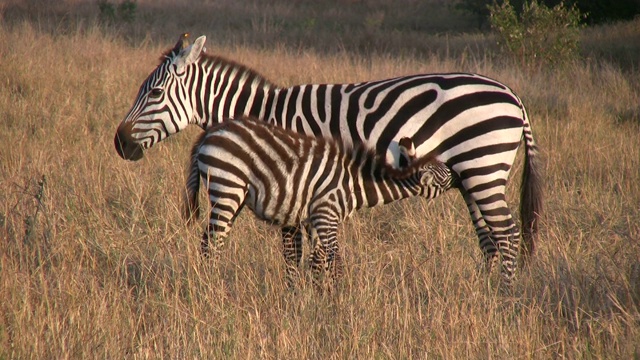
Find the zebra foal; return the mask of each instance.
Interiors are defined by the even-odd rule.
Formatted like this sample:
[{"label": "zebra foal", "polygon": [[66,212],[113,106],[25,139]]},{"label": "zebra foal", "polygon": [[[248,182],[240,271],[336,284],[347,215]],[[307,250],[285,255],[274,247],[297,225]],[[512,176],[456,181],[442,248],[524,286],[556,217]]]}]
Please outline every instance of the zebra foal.
[{"label": "zebra foal", "polygon": [[208,255],[211,238],[217,248],[228,234],[235,218],[246,204],[258,217],[281,227],[288,281],[291,282],[301,259],[301,227],[306,226],[315,242],[311,257],[311,267],[316,277],[332,268],[340,274],[337,234],[338,224],[359,208],[371,207],[414,196],[430,199],[457,185],[457,179],[446,165],[429,157],[416,159],[405,168],[398,169],[386,164],[385,159],[363,146],[348,147],[330,140],[302,135],[262,122],[247,119],[229,120],[204,132],[193,146],[187,182],[187,211],[185,215],[189,218],[199,213],[198,193],[201,179],[207,187],[211,209],[209,222],[201,243],[203,253]]}]

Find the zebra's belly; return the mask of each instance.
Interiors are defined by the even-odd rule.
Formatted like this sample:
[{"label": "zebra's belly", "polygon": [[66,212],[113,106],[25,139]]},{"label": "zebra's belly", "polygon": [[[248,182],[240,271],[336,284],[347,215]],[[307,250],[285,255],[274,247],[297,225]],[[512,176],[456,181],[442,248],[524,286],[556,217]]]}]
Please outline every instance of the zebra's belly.
[{"label": "zebra's belly", "polygon": [[256,217],[270,224],[280,226],[294,226],[298,225],[307,219],[308,215],[308,207],[303,204],[299,201],[293,201],[288,197],[279,197],[274,194],[265,195],[251,191],[250,190],[245,203],[254,213]]}]

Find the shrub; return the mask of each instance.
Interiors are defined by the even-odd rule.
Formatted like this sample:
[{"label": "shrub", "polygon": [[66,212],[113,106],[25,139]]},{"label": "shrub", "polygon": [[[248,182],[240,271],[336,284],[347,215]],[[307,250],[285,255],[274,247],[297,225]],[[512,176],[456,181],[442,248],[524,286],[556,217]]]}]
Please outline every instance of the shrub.
[{"label": "shrub", "polygon": [[136,1],[132,0],[125,0],[116,5],[107,0],[98,0],[98,6],[100,14],[100,18],[104,21],[110,24],[118,22],[123,22],[130,23],[134,21],[136,16],[137,5]]},{"label": "shrub", "polygon": [[508,0],[499,4],[495,2],[489,6],[491,27],[497,33],[499,45],[504,52],[509,54],[525,67],[557,65],[561,65],[578,57],[580,22],[584,17],[575,6],[567,7],[562,3],[550,8],[534,0],[523,5],[522,12],[518,15]]},{"label": "shrub", "polygon": [[115,22],[116,18],[116,10],[114,4],[111,3],[105,0],[99,0],[98,5],[100,17],[101,20],[108,23],[112,23]]},{"label": "shrub", "polygon": [[121,20],[129,23],[135,21],[137,5],[135,1],[125,0],[118,5],[118,14]]},{"label": "shrub", "polygon": [[482,28],[490,14],[489,10],[489,6],[492,2],[492,0],[461,0],[454,5],[454,8],[459,11],[465,12],[469,14],[474,17],[477,25],[478,29]]},{"label": "shrub", "polygon": [[[584,14],[583,21],[591,25],[626,20],[631,20],[638,15],[640,15],[640,1],[636,0],[564,0],[565,4],[576,7]],[[458,0],[454,7],[458,10],[465,12],[473,16],[478,23],[478,27],[482,26],[489,16],[488,6],[492,4],[495,0]],[[515,8],[518,14],[527,0],[512,0],[511,3]],[[543,4],[548,7],[553,7],[562,1],[557,0],[540,0],[538,4]]]}]

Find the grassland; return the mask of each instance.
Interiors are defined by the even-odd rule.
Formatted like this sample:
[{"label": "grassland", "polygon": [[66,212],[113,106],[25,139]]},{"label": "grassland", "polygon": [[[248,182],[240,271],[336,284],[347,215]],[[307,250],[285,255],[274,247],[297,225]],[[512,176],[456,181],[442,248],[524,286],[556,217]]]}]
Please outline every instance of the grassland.
[{"label": "grassland", "polygon": [[[427,1],[419,7],[409,0],[396,11],[384,1],[341,2],[347,9],[313,7],[314,2],[211,2],[170,4],[140,1],[137,24],[100,24],[93,1],[46,2],[34,1],[0,3],[0,55],[0,359],[27,358],[491,358],[639,358],[640,354],[640,79],[638,72],[640,21],[583,30],[584,58],[562,69],[527,72],[498,57],[491,36],[471,32],[475,26],[437,1]],[[535,260],[523,271],[509,296],[495,291],[482,269],[481,255],[463,200],[453,191],[432,202],[408,201],[359,213],[339,229],[347,270],[338,290],[321,295],[305,284],[295,293],[286,290],[278,233],[246,213],[239,218],[219,264],[201,260],[197,245],[204,221],[190,228],[180,219],[181,195],[189,146],[199,129],[190,129],[163,142],[136,163],[122,161],[112,148],[115,128],[128,110],[140,84],[157,62],[158,57],[183,31],[208,35],[208,51],[245,63],[279,84],[360,81],[418,72],[466,71],[483,73],[509,84],[527,103],[535,135],[544,153],[545,207]],[[508,193],[515,214],[521,166],[518,161]],[[432,12],[429,6],[444,13],[432,21],[418,21]]]}]

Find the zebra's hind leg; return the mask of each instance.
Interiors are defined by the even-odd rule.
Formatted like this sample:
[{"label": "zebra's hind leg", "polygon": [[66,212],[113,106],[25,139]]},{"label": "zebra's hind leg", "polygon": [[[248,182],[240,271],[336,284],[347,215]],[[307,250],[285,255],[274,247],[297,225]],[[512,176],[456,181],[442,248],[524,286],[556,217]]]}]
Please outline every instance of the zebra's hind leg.
[{"label": "zebra's hind leg", "polygon": [[[503,280],[508,286],[513,281],[517,268],[517,259],[519,250],[520,236],[518,228],[513,219],[510,211],[506,202],[504,192],[495,192],[494,194],[484,199],[473,199],[475,206],[479,210],[482,215],[482,220],[489,229],[488,237],[488,241],[483,239],[480,233],[478,233],[481,243],[481,247],[484,246],[483,251],[488,262],[488,267],[493,267],[496,262],[500,262],[500,272]],[[474,217],[474,225],[477,223]]]},{"label": "zebra's hind leg", "polygon": [[510,285],[515,277],[518,264],[520,237],[519,229],[513,220],[509,209],[505,205],[504,211],[508,212],[508,219],[504,220],[504,225],[500,224],[497,230],[492,231],[493,236],[498,246],[498,253],[500,254],[501,274],[505,284]]},{"label": "zebra's hind leg", "polygon": [[288,227],[284,227],[281,229],[283,244],[283,252],[286,268],[286,281],[289,288],[293,288],[298,281],[299,277],[299,268],[302,256],[302,234],[303,228],[299,226],[292,226]]},{"label": "zebra's hind leg", "polygon": [[485,267],[486,273],[491,273],[496,264],[498,259],[497,254],[497,245],[491,237],[491,232],[484,219],[480,210],[473,199],[463,187],[459,188],[466,204],[479,241],[479,245],[484,258]]}]

